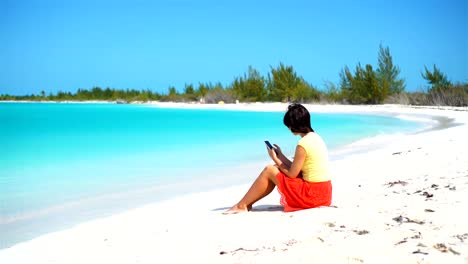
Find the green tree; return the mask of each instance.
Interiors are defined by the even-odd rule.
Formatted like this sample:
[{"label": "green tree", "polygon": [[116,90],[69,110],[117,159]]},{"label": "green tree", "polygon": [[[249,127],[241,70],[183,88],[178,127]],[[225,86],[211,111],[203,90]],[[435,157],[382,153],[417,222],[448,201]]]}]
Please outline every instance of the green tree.
[{"label": "green tree", "polygon": [[352,83],[354,79],[354,77],[350,70],[348,66],[345,65],[340,72],[339,76],[340,78],[340,88],[344,97],[344,99],[350,102],[351,102],[352,87]]},{"label": "green tree", "polygon": [[152,91],[149,89],[145,90],[137,93],[140,93],[133,99],[136,100],[146,102],[154,99],[154,97]]},{"label": "green tree", "polygon": [[179,95],[175,87],[173,86],[169,86],[168,91],[167,99],[170,101],[176,101],[178,99]]},{"label": "green tree", "polygon": [[248,101],[249,100],[244,97],[246,97],[244,93],[245,88],[246,84],[245,79],[244,81],[243,77],[236,77],[230,86],[232,90],[235,97],[240,100],[244,101]]},{"label": "green tree", "polygon": [[266,84],[265,78],[261,76],[259,72],[251,66],[248,66],[248,72],[242,77],[237,77],[231,85],[234,94],[241,100],[250,102],[263,101],[267,95]]},{"label": "green tree", "polygon": [[195,93],[198,98],[200,98],[201,101],[204,101],[205,99],[205,97],[209,90],[209,85],[201,83],[200,82],[197,91]]},{"label": "green tree", "polygon": [[190,101],[196,101],[197,99],[197,95],[195,94],[195,90],[193,84],[185,84],[184,92],[184,96]]},{"label": "green tree", "polygon": [[185,86],[184,91],[186,95],[191,95],[195,93],[195,88],[194,90],[193,84],[185,84]]},{"label": "green tree", "polygon": [[325,84],[324,84],[326,92],[325,91],[325,95],[326,99],[332,102],[338,102],[340,101],[342,97],[340,88],[334,83],[330,81],[325,81]]},{"label": "green tree", "polygon": [[402,93],[405,88],[405,81],[397,76],[401,73],[399,67],[393,64],[393,59],[390,53],[389,47],[384,48],[381,44],[379,47],[378,62],[378,68],[376,72],[379,84],[381,91],[379,92],[384,98],[389,95]]},{"label": "green tree", "polygon": [[450,86],[451,88],[452,84],[448,79],[446,75],[437,68],[435,64],[433,66],[433,72],[431,72],[425,65],[425,73],[421,74],[424,79],[428,81],[428,82],[431,86],[429,91],[440,91],[447,90]]},{"label": "green tree", "polygon": [[298,87],[301,82],[301,78],[297,76],[297,74],[292,66],[286,66],[282,62],[276,69],[271,66],[271,75],[268,76],[268,88],[271,100],[277,101],[290,102],[294,97],[295,91]]},{"label": "green tree", "polygon": [[84,89],[78,89],[76,96],[77,100],[82,100],[80,101],[87,100],[94,99],[91,97],[91,93],[88,90]]},{"label": "green tree", "polygon": [[365,103],[372,103],[370,104],[382,103],[385,98],[387,95],[386,91],[383,90],[379,85],[379,80],[377,76],[377,73],[373,70],[372,65],[368,64],[366,66],[366,70],[364,71],[363,88],[366,92],[367,96]]},{"label": "green tree", "polygon": [[380,87],[376,72],[375,72],[370,64],[366,65],[365,70],[359,62],[353,75],[346,65],[340,74],[340,78],[341,88],[346,99],[351,103],[360,104],[381,103],[385,97],[385,93],[383,91]]},{"label": "green tree", "polygon": [[320,92],[312,85],[308,83],[301,77],[298,79],[300,79],[298,83],[293,92],[293,101],[303,103],[313,101],[318,101],[320,98]]},{"label": "green tree", "polygon": [[104,91],[99,87],[93,87],[91,91],[92,99],[97,100],[103,100],[104,98]]},{"label": "green tree", "polygon": [[117,101],[119,101],[127,99],[125,92],[126,91],[120,90],[113,90],[112,93],[111,99]]},{"label": "green tree", "polygon": [[112,98],[113,92],[108,86],[103,92],[103,98],[106,100],[111,100]]}]

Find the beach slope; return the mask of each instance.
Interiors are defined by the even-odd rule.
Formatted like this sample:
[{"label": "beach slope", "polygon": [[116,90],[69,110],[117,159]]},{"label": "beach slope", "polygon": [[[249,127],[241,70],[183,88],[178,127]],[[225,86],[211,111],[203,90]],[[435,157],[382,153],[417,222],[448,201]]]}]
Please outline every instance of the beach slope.
[{"label": "beach slope", "polygon": [[[255,205],[253,212],[222,216],[222,212],[240,199],[250,185],[236,186],[226,189],[194,194],[167,201],[149,205],[105,218],[87,222],[66,230],[45,235],[0,251],[0,263],[224,263],[468,263],[468,138],[468,109],[418,109],[396,106],[354,107],[332,106],[308,106],[311,111],[384,113],[412,117],[439,117],[450,121],[449,126],[410,135],[403,135],[379,142],[377,147],[345,156],[331,162],[334,193],[332,206],[283,214],[279,205],[279,196],[276,191]],[[252,171],[253,180],[259,171]],[[368,142],[355,144],[373,144]]]}]

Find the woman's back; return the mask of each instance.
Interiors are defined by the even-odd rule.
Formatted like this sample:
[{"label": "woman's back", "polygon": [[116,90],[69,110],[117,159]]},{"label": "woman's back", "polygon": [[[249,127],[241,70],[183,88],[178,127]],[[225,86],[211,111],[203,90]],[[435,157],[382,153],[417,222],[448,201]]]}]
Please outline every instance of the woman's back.
[{"label": "woman's back", "polygon": [[327,148],[323,140],[317,133],[311,132],[306,135],[299,140],[298,145],[304,148],[307,154],[306,158],[303,165],[302,170],[303,179],[309,182],[322,182],[330,180],[328,165],[328,153]]}]

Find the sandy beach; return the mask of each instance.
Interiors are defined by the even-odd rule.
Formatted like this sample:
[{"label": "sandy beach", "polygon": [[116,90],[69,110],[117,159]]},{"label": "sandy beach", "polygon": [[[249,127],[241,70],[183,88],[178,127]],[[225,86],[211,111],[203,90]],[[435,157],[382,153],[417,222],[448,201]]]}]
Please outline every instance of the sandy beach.
[{"label": "sandy beach", "polygon": [[[333,189],[332,206],[287,213],[282,212],[277,191],[255,204],[253,212],[222,216],[222,212],[239,200],[251,184],[188,195],[130,210],[123,213],[77,225],[69,229],[49,234],[0,250],[0,263],[256,263],[468,263],[468,131],[468,108],[416,107],[391,105],[371,106],[307,105],[313,117],[313,112],[363,113],[386,114],[414,120],[433,119],[434,127],[415,134],[387,136],[359,141],[344,148],[341,158],[331,161]],[[271,110],[285,111],[286,104],[263,104],[212,105],[153,103],[153,107],[214,108],[259,111]],[[264,165],[244,171],[254,180]]]}]

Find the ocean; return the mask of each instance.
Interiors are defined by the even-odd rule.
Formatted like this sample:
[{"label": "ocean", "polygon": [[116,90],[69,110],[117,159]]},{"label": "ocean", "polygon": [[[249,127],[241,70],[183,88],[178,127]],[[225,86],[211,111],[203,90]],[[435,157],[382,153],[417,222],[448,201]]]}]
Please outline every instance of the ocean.
[{"label": "ocean", "polygon": [[[250,182],[257,176],[263,166],[270,163],[265,147],[264,140],[280,145],[284,152],[292,156],[299,137],[293,135],[282,123],[284,112],[267,112],[220,110],[160,108],[148,105],[39,103],[0,103],[0,249],[45,233],[64,228],[83,221],[107,215],[131,208],[181,195]],[[386,134],[414,132],[422,128],[424,124],[380,115],[311,113],[313,129],[323,137],[329,149],[333,150],[360,139]]]}]

